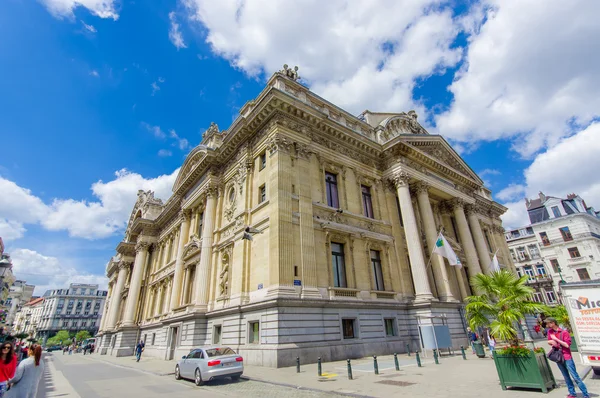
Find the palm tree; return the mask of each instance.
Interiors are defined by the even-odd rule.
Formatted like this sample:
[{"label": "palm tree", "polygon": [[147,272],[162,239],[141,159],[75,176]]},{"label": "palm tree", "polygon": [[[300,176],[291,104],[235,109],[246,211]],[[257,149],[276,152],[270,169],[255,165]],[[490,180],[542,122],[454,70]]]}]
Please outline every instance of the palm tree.
[{"label": "palm tree", "polygon": [[527,314],[533,314],[545,311],[545,306],[530,300],[535,290],[527,285],[528,276],[519,277],[505,269],[488,275],[480,274],[471,277],[471,283],[478,295],[467,297],[466,314],[470,326],[474,331],[479,327],[490,327],[490,335],[497,339],[518,344],[518,337],[515,325],[520,324]]}]

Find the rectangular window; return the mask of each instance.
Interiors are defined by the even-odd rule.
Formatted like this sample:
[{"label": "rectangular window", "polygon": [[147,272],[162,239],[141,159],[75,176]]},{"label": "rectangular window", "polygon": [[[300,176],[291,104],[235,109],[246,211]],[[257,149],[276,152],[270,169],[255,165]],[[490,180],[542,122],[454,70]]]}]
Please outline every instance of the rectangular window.
[{"label": "rectangular window", "polygon": [[253,322],[249,322],[249,339],[248,339],[250,344],[258,344],[260,340],[260,328],[258,320]]},{"label": "rectangular window", "polygon": [[266,199],[266,188],[264,184],[263,185],[259,187],[259,203],[263,203]]},{"label": "rectangular window", "polygon": [[344,288],[347,287],[346,280],[345,266],[344,255],[344,245],[337,243],[331,243],[332,257],[332,265],[333,271],[334,287],[340,287]]},{"label": "rectangular window", "polygon": [[221,344],[222,325],[215,325],[214,327],[213,340],[213,344]]},{"label": "rectangular window", "polygon": [[382,270],[381,260],[380,256],[380,252],[375,250],[371,250],[370,253],[371,261],[373,270],[373,274],[375,283],[375,290],[381,291],[385,290],[384,284],[384,280]]},{"label": "rectangular window", "polygon": [[326,187],[327,203],[329,207],[339,208],[338,188],[337,185],[337,175],[327,172],[325,175],[326,183]]},{"label": "rectangular window", "polygon": [[264,152],[260,155],[259,160],[259,171],[264,169],[266,166],[266,152]]},{"label": "rectangular window", "polygon": [[374,218],[372,203],[371,191],[370,187],[362,185],[361,184],[362,198],[364,210],[364,214],[365,216],[370,218]]},{"label": "rectangular window", "polygon": [[547,276],[547,274],[544,265],[540,264],[539,263],[536,267],[537,275],[541,277],[543,277]]},{"label": "rectangular window", "polygon": [[518,247],[517,250],[518,261],[524,261],[529,260],[529,257],[526,251],[525,247]]},{"label": "rectangular window", "polygon": [[202,237],[203,221],[203,212],[199,214],[198,220],[198,224],[197,233],[198,237]]},{"label": "rectangular window", "polygon": [[549,303],[556,303],[556,296],[554,292],[552,291],[546,291],[546,296],[548,304]]},{"label": "rectangular window", "polygon": [[590,280],[590,277],[587,269],[585,268],[578,268],[577,271],[579,278],[581,281]]},{"label": "rectangular window", "polygon": [[529,252],[532,259],[536,259],[540,258],[540,255],[538,247],[536,244],[532,244],[534,245],[528,245],[527,248]]},{"label": "rectangular window", "polygon": [[542,241],[542,244],[545,246],[549,246],[551,243],[548,237],[546,232],[540,232],[539,235]]},{"label": "rectangular window", "polygon": [[564,241],[569,241],[573,240],[573,238],[568,227],[561,227],[563,228],[559,228],[559,230],[561,234]]},{"label": "rectangular window", "polygon": [[558,206],[554,206],[550,209],[552,209],[553,214],[555,218],[557,218],[561,216],[560,210],[559,210]]},{"label": "rectangular window", "polygon": [[154,345],[155,343],[156,333],[153,333],[152,336],[151,341],[151,345]]},{"label": "rectangular window", "polygon": [[396,336],[395,321],[395,319],[391,318],[389,319],[384,319],[386,336],[389,337]]},{"label": "rectangular window", "polygon": [[515,253],[513,249],[510,249],[510,253],[512,258],[514,262],[517,262],[517,258]]},{"label": "rectangular window", "polygon": [[543,303],[542,293],[540,292],[535,292],[532,297],[534,302],[541,303]]},{"label": "rectangular window", "polygon": [[551,259],[550,261],[551,267],[552,265],[553,270],[555,273],[559,273],[560,271],[560,269],[559,264],[557,259]]},{"label": "rectangular window", "polygon": [[578,258],[582,256],[580,254],[577,247],[572,247],[574,248],[568,248],[568,252],[569,252],[571,258]]},{"label": "rectangular window", "polygon": [[356,337],[355,334],[355,319],[342,319],[343,338],[346,339],[352,339]]},{"label": "rectangular window", "polygon": [[535,273],[531,266],[528,266],[524,267],[524,269],[525,272],[528,276],[529,280],[534,280],[535,278]]},{"label": "rectangular window", "polygon": [[484,232],[484,235],[488,249],[489,252],[492,252],[492,246],[489,239],[488,231],[486,229]]}]

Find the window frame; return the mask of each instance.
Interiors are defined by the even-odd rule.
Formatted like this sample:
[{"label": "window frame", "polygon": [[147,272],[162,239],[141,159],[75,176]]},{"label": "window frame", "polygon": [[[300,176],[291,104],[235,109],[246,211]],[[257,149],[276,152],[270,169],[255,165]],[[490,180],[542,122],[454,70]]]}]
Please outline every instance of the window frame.
[{"label": "window frame", "polygon": [[361,195],[362,199],[363,211],[364,216],[373,219],[375,218],[374,213],[372,196],[371,191],[371,187],[366,185],[361,185]]},{"label": "window frame", "polygon": [[266,184],[262,184],[259,188],[258,196],[259,204],[264,203],[266,200]]},{"label": "window frame", "polygon": [[[219,345],[217,344],[222,344],[222,324],[217,324],[219,325],[213,325],[213,339],[212,337],[213,344]],[[218,334],[218,339],[214,339],[217,335],[217,330],[219,331]]]},{"label": "window frame", "polygon": [[338,209],[340,208],[339,192],[338,175],[334,173],[326,171],[325,174],[325,185],[326,201],[328,206]]},{"label": "window frame", "polygon": [[266,155],[266,151],[263,151],[259,156],[259,172],[266,168],[266,160],[267,156]]},{"label": "window frame", "polygon": [[[252,321],[248,321],[248,344],[260,344],[261,332],[260,324],[260,320],[250,320]],[[255,333],[254,329],[254,325],[257,325],[257,329],[258,329]],[[256,338],[255,336],[256,333]]]},{"label": "window frame", "polygon": [[[384,328],[386,337],[397,337],[398,333],[397,332],[397,325],[396,318],[384,318]],[[388,322],[391,322],[391,334],[388,333]]]},{"label": "window frame", "polygon": [[[591,278],[587,269],[587,267],[584,267],[580,268],[576,268],[576,271],[578,275],[579,280],[582,281],[591,280]],[[583,279],[581,276],[581,272],[579,271],[584,271],[587,277],[587,279]]]},{"label": "window frame", "polygon": [[550,259],[550,265],[551,265],[554,272],[556,273],[560,273],[560,265],[558,261],[558,259]]},{"label": "window frame", "polygon": [[[341,328],[342,340],[350,340],[357,339],[358,337],[357,319],[355,318],[346,318],[346,317],[341,319]],[[352,334],[353,335],[346,335],[346,331],[347,331],[345,323],[347,323],[348,321],[351,326]]]},{"label": "window frame", "polygon": [[544,232],[540,232],[539,235],[542,242],[543,246],[550,246],[551,244],[551,242],[548,237],[547,232],[543,231]]},{"label": "window frame", "polygon": [[385,280],[383,271],[383,267],[381,257],[381,251],[379,250],[370,249],[369,253],[370,255],[371,266],[373,274],[374,286],[374,290],[379,291],[385,291]]},{"label": "window frame", "polygon": [[[560,210],[558,206],[552,206],[551,209],[553,213],[554,218],[558,218],[562,216],[561,215]],[[557,213],[558,211],[558,215]]]},{"label": "window frame", "polygon": [[[348,284],[345,260],[345,243],[331,242],[330,246],[331,248],[331,263],[333,279],[333,287],[340,288],[347,288]],[[334,246],[339,246],[339,251],[334,251]],[[341,268],[340,265],[340,258],[341,260]]]},{"label": "window frame", "polygon": [[564,226],[566,227],[560,227],[559,230],[563,239],[563,241],[567,242],[573,240],[573,237],[568,226]]},{"label": "window frame", "polygon": [[[577,246],[573,246],[575,247],[567,248],[567,249],[571,259],[578,259],[582,257],[580,252],[579,251]],[[572,255],[576,252],[577,256]]]},{"label": "window frame", "polygon": [[[548,303],[553,303],[551,304],[557,303],[557,299],[556,294],[551,290],[547,290],[549,291],[545,291],[546,301]],[[552,295],[552,299],[551,297]]]}]

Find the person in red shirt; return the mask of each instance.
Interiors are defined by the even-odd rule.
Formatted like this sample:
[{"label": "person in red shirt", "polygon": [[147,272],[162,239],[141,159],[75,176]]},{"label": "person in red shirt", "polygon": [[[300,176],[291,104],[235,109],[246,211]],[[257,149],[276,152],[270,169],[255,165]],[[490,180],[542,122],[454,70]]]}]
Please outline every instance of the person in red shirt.
[{"label": "person in red shirt", "polygon": [[576,393],[573,380],[575,381],[582,392],[584,398],[588,398],[590,397],[586,387],[577,372],[575,364],[572,358],[572,354],[570,349],[571,341],[570,333],[566,330],[561,329],[554,318],[549,317],[544,320],[549,329],[547,334],[548,342],[553,348],[561,349],[564,360],[564,362],[557,364],[564,378],[568,388],[569,394],[566,398],[576,398]]},{"label": "person in red shirt", "polygon": [[0,398],[3,397],[7,389],[7,381],[14,377],[15,372],[17,365],[17,356],[15,355],[13,345],[9,342],[5,342],[1,345],[0,364]]}]

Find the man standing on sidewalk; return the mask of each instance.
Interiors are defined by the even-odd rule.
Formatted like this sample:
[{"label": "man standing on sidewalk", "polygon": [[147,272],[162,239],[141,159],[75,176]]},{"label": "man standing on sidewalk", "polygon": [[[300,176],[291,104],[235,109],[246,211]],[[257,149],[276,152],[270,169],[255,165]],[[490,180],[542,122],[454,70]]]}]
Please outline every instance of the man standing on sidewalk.
[{"label": "man standing on sidewalk", "polygon": [[547,334],[548,342],[551,346],[562,350],[564,362],[556,362],[564,378],[568,388],[569,394],[566,398],[576,398],[576,393],[573,380],[575,381],[582,392],[584,398],[590,398],[586,387],[577,372],[575,364],[572,358],[572,354],[570,349],[571,339],[569,332],[560,328],[557,322],[554,318],[549,317],[545,319],[546,324],[549,329]]},{"label": "man standing on sidewalk", "polygon": [[144,347],[145,345],[143,340],[140,340],[136,347],[135,352],[137,360],[136,362],[139,362],[141,358],[141,355],[144,349]]}]

